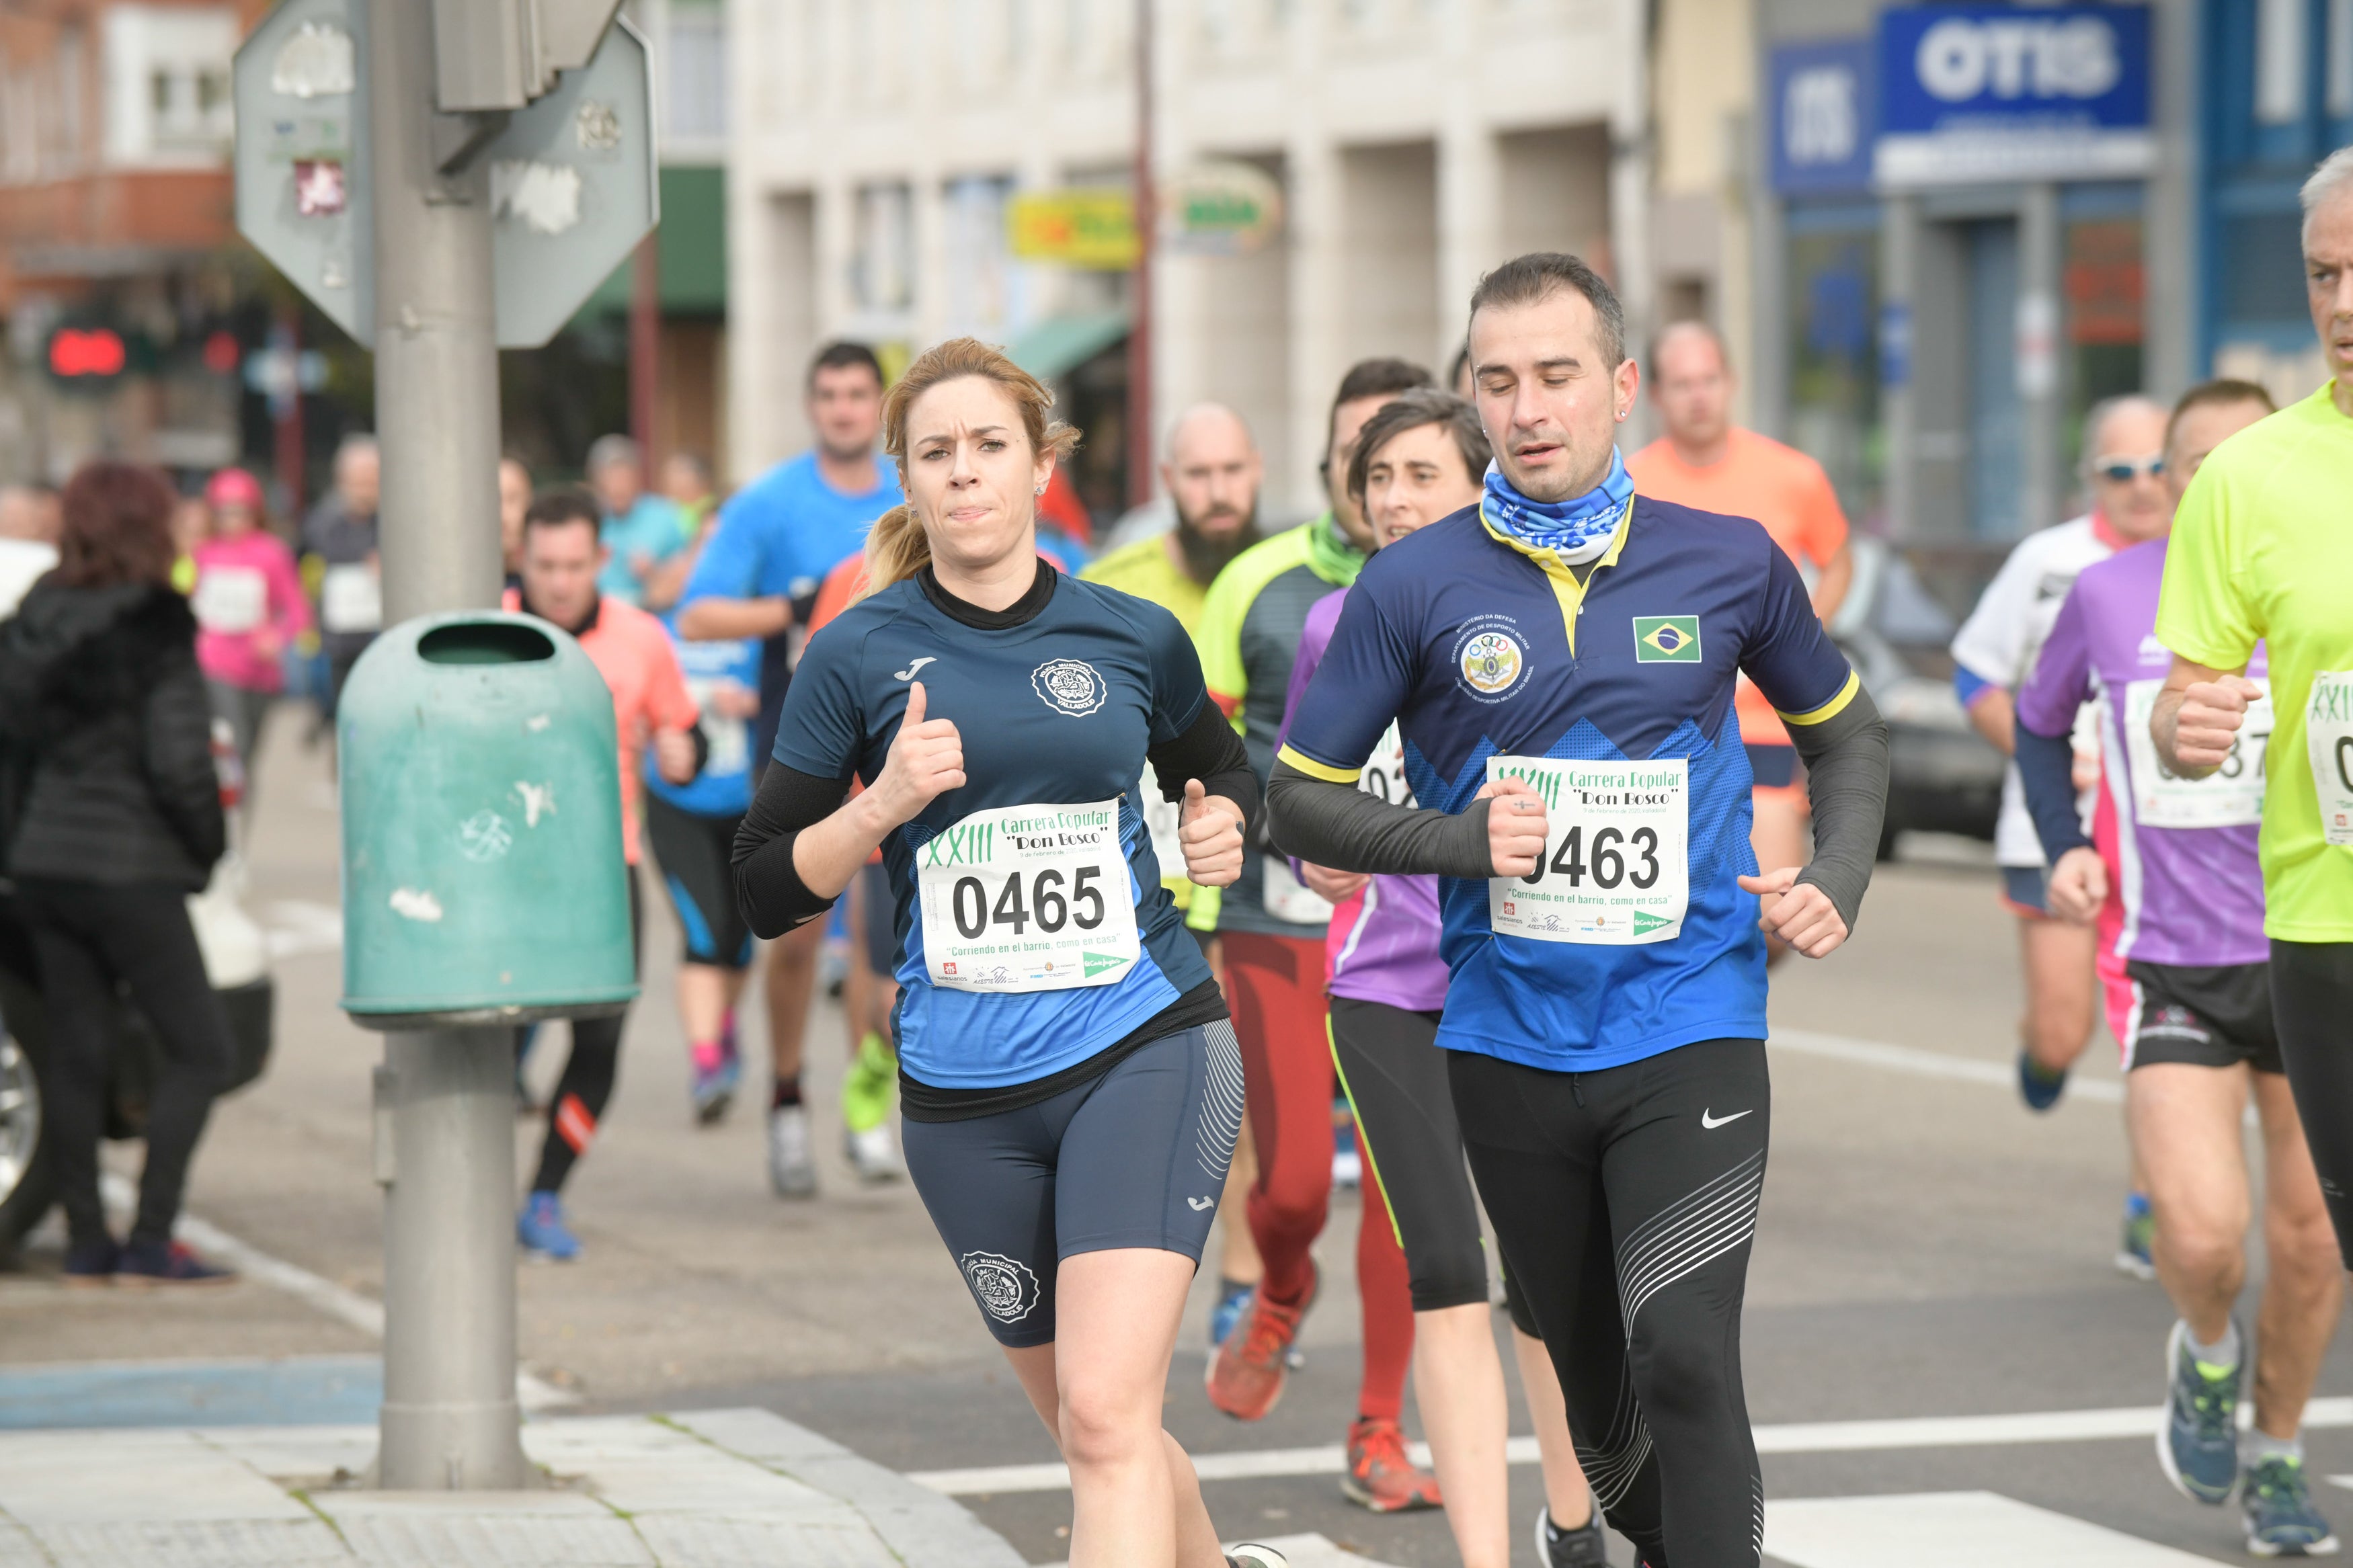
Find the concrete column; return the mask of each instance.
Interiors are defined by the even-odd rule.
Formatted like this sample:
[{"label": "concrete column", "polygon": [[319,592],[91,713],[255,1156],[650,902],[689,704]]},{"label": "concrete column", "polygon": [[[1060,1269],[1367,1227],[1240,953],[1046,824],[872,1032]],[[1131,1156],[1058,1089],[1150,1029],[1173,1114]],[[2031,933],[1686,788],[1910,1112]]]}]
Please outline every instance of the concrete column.
[{"label": "concrete column", "polygon": [[[1609,196],[1611,246],[1617,267],[1616,285],[1626,314],[1627,352],[1638,358],[1655,324],[1656,279],[1653,272],[1651,209],[1653,154],[1649,104],[1648,6],[1643,0],[1619,0],[1615,7],[1621,87],[1609,118],[1611,157]],[[1638,395],[1632,414],[1619,433],[1621,450],[1631,452],[1656,433],[1653,406],[1649,397]]]},{"label": "concrete column", "polygon": [[2144,187],[2143,243],[2145,293],[2144,387],[2159,401],[2170,402],[2205,374],[2200,351],[2199,286],[2200,242],[2194,204],[2199,159],[2196,115],[2199,74],[2197,0],[2158,0],[2153,8],[2152,114],[2158,144],[2156,165]]},{"label": "concrete column", "polygon": [[1439,237],[1437,319],[1439,342],[1432,347],[1430,363],[1435,373],[1443,378],[1460,347],[1467,326],[1468,301],[1482,275],[1504,259],[1500,216],[1500,159],[1494,133],[1475,111],[1475,104],[1460,100],[1452,105],[1439,137],[1437,161]]},{"label": "concrete column", "polygon": [[2030,533],[2058,521],[2064,493],[2061,431],[2063,394],[2060,341],[2063,254],[2059,188],[2052,183],[2024,186],[2021,194],[2019,240],[2019,291],[2016,309],[2015,361],[2023,416],[2021,517],[2023,529]]},{"label": "concrete column", "polygon": [[1901,544],[1916,537],[1918,488],[1916,395],[1913,388],[1913,309],[1917,291],[1922,217],[1918,197],[1908,194],[1887,196],[1882,203],[1880,346],[1882,421],[1884,434],[1886,504],[1891,538]]}]

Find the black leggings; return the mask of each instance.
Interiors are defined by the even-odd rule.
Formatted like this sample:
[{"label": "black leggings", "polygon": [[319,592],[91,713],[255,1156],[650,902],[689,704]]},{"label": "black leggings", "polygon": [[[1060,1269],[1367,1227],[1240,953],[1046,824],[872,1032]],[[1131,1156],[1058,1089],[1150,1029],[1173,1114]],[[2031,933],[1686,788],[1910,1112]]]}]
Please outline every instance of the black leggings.
[{"label": "black leggings", "polygon": [[42,1081],[52,1163],[75,1247],[94,1246],[107,1234],[99,1181],[99,1146],[106,1124],[109,1079],[118,1035],[118,994],[124,987],[162,1045],[164,1058],[148,1108],[138,1213],[129,1239],[147,1247],[168,1244],[180,1205],[188,1166],[216,1095],[231,1072],[235,1050],[228,1020],[206,975],[181,890],[162,885],[116,886],[27,880],[18,884],[18,905],[38,956],[48,1036]]},{"label": "black leggings", "polygon": [[[615,1088],[626,1009],[606,1016],[571,1020],[571,1043],[565,1065],[548,1106],[547,1128],[533,1191],[559,1193],[578,1158],[586,1152]],[[641,907],[637,870],[628,869],[633,954],[641,949]],[[517,1051],[522,1048],[525,1032],[518,1029],[515,1037]]]},{"label": "black leggings", "polygon": [[2270,942],[2269,983],[2279,1049],[2346,1266],[2353,1269],[2353,942],[2309,943],[2273,939]]},{"label": "black leggings", "polygon": [[1763,1041],[1721,1040],[1686,1045],[1641,1061],[1591,1072],[1549,1072],[1470,1052],[1450,1052],[1450,1082],[1471,1164],[1507,1263],[1553,1355],[1586,1476],[1609,1522],[1636,1543],[1652,1568],[1755,1568],[1761,1559],[1763,1486],[1745,1403],[1739,1356],[1740,1310],[1768,1142],[1769,1087]]}]

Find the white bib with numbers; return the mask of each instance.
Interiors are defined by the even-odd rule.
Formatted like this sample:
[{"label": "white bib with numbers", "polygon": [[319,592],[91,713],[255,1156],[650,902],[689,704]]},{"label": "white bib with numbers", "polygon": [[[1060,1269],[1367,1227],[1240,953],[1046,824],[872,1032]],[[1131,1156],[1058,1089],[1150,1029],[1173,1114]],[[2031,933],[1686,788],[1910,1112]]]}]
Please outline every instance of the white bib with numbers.
[{"label": "white bib with numbers", "polygon": [[2255,825],[2261,821],[2265,787],[2267,750],[2274,722],[2267,682],[2258,681],[2265,695],[2249,707],[2231,754],[2214,773],[2195,779],[2183,778],[2166,769],[2150,735],[2150,719],[2165,681],[2156,679],[2129,682],[2126,688],[2123,729],[2131,768],[2135,818],[2140,826],[2173,828],[2201,828]]},{"label": "white bib with numbers", "polygon": [[2306,744],[2317,800],[2321,830],[2327,845],[2353,847],[2353,671],[2316,672],[2306,712]]},{"label": "white bib with numbers", "polygon": [[1579,944],[1628,945],[1672,940],[1680,934],[1688,902],[1688,762],[1681,757],[1643,762],[1582,761],[1498,756],[1488,759],[1487,778],[1519,777],[1532,785],[1547,805],[1547,834],[1543,862],[1527,877],[1490,879],[1490,926],[1499,935]]},{"label": "white bib with numbers", "polygon": [[195,617],[205,631],[230,635],[248,633],[261,626],[268,614],[268,581],[259,570],[249,567],[215,566],[201,572],[190,605]]},{"label": "white bib with numbers", "polygon": [[1187,874],[1181,842],[1182,800],[1169,801],[1163,798],[1162,787],[1152,764],[1146,761],[1133,797],[1148,833],[1163,882],[1186,879]]},{"label": "white bib with numbers", "polygon": [[1418,804],[1406,777],[1401,733],[1398,722],[1392,721],[1359,773],[1358,788],[1388,804],[1414,807]]},{"label": "white bib with numbers", "polygon": [[926,967],[933,984],[947,989],[989,993],[1026,993],[1116,984],[1142,956],[1128,862],[1121,843],[1117,799],[1091,804],[1021,805],[974,812],[916,847],[918,898]]},{"label": "white bib with numbers", "polygon": [[1267,913],[1278,920],[1305,925],[1328,925],[1335,907],[1300,881],[1293,872],[1288,858],[1271,851],[1263,857],[1262,905]]},{"label": "white bib with numbers", "polygon": [[382,625],[382,584],[375,569],[363,563],[330,565],[322,575],[321,593],[321,621],[323,629],[332,634],[355,634],[380,631]]},{"label": "white bib with numbers", "polygon": [[712,777],[727,777],[748,772],[750,763],[750,721],[720,713],[713,704],[721,689],[737,684],[725,678],[688,677],[685,683],[689,695],[698,708],[701,724],[708,742],[708,756],[702,772]]}]

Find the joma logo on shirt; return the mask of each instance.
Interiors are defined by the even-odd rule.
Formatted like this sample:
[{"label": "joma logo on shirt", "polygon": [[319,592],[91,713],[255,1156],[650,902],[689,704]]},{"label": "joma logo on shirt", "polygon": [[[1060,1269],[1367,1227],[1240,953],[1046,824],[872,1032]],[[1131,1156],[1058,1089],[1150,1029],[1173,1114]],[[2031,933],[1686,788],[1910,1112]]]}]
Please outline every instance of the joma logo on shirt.
[{"label": "joma logo on shirt", "polygon": [[987,823],[971,824],[952,825],[926,841],[923,866],[930,867],[980,864],[990,859],[995,825]]}]

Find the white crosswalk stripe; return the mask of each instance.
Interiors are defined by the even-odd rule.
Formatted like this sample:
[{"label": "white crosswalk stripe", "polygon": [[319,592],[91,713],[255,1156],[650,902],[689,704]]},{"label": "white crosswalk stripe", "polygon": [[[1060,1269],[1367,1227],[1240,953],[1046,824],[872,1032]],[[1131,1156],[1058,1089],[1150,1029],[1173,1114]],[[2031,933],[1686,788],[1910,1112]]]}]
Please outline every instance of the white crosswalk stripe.
[{"label": "white crosswalk stripe", "polygon": [[1997,1563],[2005,1568],[2211,1568],[2211,1559],[2167,1547],[1992,1493],[1981,1491],[1771,1501],[1766,1509],[1765,1548],[1768,1560],[1795,1568],[1981,1568]]}]

